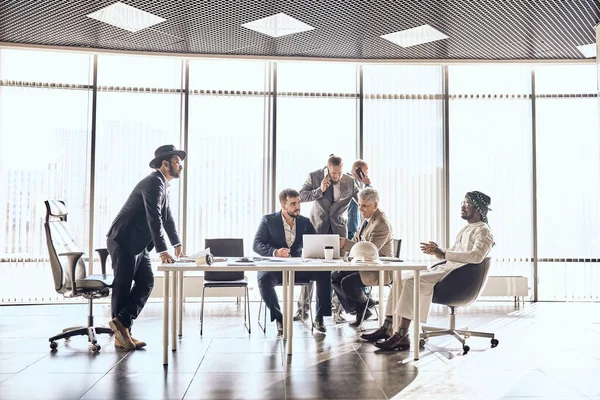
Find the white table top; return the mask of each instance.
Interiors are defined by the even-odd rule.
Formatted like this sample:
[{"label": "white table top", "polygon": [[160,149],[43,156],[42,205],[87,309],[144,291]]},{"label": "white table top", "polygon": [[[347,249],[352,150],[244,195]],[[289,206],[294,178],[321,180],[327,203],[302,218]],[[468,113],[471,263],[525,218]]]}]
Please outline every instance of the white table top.
[{"label": "white table top", "polygon": [[236,262],[241,258],[237,257],[233,257],[224,262],[216,262],[211,265],[196,265],[195,262],[179,262],[168,264],[160,264],[157,271],[229,271],[233,272],[238,271],[313,271],[321,269],[332,271],[370,271],[393,270],[427,270],[427,262],[419,261],[385,262],[381,264],[361,264],[363,263],[351,264],[348,262],[333,260],[333,262],[326,262],[323,260],[309,260],[296,258],[281,259],[283,258],[271,258],[267,260],[253,262],[251,266],[247,263]]}]

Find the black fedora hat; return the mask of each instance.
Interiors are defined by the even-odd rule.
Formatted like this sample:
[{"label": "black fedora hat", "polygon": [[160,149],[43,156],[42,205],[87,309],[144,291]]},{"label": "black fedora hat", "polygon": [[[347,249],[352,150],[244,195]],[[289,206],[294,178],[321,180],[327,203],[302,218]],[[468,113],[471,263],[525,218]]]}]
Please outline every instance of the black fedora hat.
[{"label": "black fedora hat", "polygon": [[172,155],[178,155],[182,161],[186,158],[186,152],[181,150],[177,150],[174,145],[163,145],[158,148],[154,153],[155,157],[148,165],[152,168],[159,168],[160,164],[156,165],[160,160]]}]

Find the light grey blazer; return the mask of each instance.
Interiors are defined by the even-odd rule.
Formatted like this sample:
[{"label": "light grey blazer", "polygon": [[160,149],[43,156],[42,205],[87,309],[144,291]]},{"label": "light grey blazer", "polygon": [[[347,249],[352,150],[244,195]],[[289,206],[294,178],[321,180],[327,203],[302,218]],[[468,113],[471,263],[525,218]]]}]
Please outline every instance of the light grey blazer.
[{"label": "light grey blazer", "polygon": [[320,187],[321,183],[324,178],[324,169],[319,169],[310,173],[306,181],[300,190],[300,198],[301,202],[314,202],[312,208],[310,215],[310,219],[318,234],[328,234],[330,226],[332,233],[341,235],[339,237],[347,237],[348,233],[347,228],[347,210],[350,203],[354,198],[357,202],[358,188],[353,178],[343,173],[340,179],[340,199],[332,204],[328,199],[324,197]]}]

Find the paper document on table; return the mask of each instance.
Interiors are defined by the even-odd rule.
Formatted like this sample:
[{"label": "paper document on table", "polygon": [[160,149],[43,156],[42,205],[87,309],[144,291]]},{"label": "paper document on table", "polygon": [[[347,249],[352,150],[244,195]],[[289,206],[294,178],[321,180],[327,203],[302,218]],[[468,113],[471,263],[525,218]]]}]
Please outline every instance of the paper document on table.
[{"label": "paper document on table", "polygon": [[210,254],[210,247],[203,250],[188,256],[180,258],[179,261],[186,262],[194,262],[199,258],[205,258],[207,254]]}]

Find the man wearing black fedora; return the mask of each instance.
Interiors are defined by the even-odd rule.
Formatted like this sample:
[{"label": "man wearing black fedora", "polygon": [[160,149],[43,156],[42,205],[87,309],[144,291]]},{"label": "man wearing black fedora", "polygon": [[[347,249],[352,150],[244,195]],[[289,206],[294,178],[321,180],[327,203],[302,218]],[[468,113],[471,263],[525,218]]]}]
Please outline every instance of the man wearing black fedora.
[{"label": "man wearing black fedora", "polygon": [[163,145],[156,150],[154,159],[148,165],[155,170],[136,185],[112,224],[107,234],[107,247],[111,257],[114,274],[111,303],[112,319],[109,324],[115,335],[115,347],[131,350],[145,347],[146,343],[132,337],[130,333],[133,320],[137,318],[147,301],[154,285],[154,280],[149,253],[154,247],[160,256],[162,263],[171,263],[176,260],[167,252],[167,245],[162,232],[163,228],[173,246],[176,258],[184,255],[169,205],[169,181],[180,177],[183,168],[182,163],[186,156],[186,152],[177,149],[172,145]]}]

